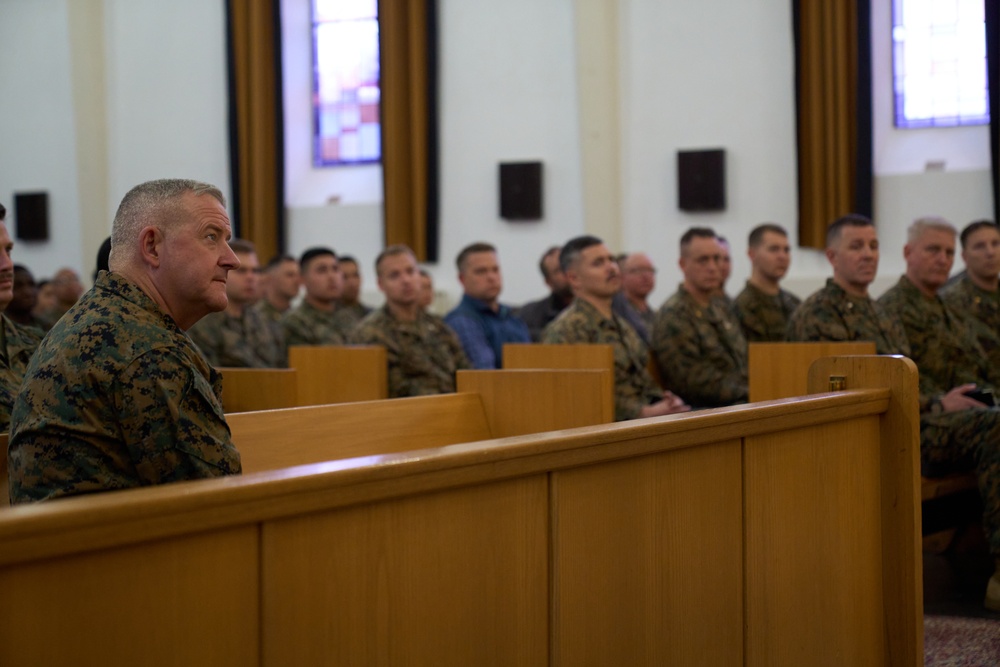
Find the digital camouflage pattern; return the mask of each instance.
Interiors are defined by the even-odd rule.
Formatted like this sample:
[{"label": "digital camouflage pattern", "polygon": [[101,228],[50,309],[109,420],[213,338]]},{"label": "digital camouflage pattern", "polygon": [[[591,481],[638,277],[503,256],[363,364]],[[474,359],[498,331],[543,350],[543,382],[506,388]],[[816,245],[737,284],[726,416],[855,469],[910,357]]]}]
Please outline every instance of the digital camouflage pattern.
[{"label": "digital camouflage pattern", "polygon": [[8,319],[6,315],[0,315],[0,432],[8,432],[9,428],[11,411],[29,361],[42,339],[42,332],[34,327],[21,326]]},{"label": "digital camouflage pattern", "polygon": [[789,318],[802,301],[798,297],[782,289],[777,295],[767,294],[747,280],[746,286],[735,299],[734,307],[745,338],[747,342],[780,342],[785,340]]},{"label": "digital camouflage pattern", "polygon": [[273,306],[267,299],[262,299],[252,307],[264,320],[270,323],[278,325],[280,331],[280,323],[287,311],[282,311]]},{"label": "digital camouflage pattern", "polygon": [[703,307],[682,287],[661,306],[657,313],[652,336],[652,345],[664,385],[695,408],[718,407],[747,401],[748,395],[748,359],[747,344],[735,315],[721,297],[713,297],[707,307]]},{"label": "digital camouflage pattern", "polygon": [[252,308],[245,308],[241,317],[222,312],[212,313],[204,317],[188,330],[188,334],[210,364],[216,367],[277,368],[286,366],[283,340],[280,326],[266,321],[260,313]]},{"label": "digital camouflage pattern", "polygon": [[357,303],[349,306],[338,305],[335,314],[335,323],[338,330],[342,332],[345,338],[362,319],[370,313],[372,309],[360,303]]},{"label": "digital camouflage pattern", "polygon": [[79,494],[241,473],[240,455],[233,445],[220,401],[221,377],[207,363],[185,333],[144,292],[123,277],[102,270],[93,288],[60,320],[39,347],[27,367],[21,390],[14,403],[8,456],[11,503],[20,503]]},{"label": "digital camouflage pattern", "polygon": [[942,409],[941,396],[958,385],[972,383],[982,386],[990,386],[986,374],[990,369],[974,336],[961,317],[943,302],[939,296],[927,297],[904,275],[898,283],[878,300],[888,314],[903,324],[911,350],[911,358],[918,365],[920,389],[921,458],[924,475],[937,476],[958,470],[975,470],[984,507],[984,529],[993,555],[1000,558],[1000,408],[972,409],[947,412]]},{"label": "digital camouflage pattern", "polygon": [[986,354],[991,368],[1000,370],[1000,291],[987,291],[977,286],[965,275],[953,283],[949,284],[939,292],[946,305],[965,319],[966,323],[973,331],[980,345]]},{"label": "digital camouflage pattern", "polygon": [[647,348],[633,328],[621,317],[613,313],[611,319],[605,317],[590,303],[582,299],[577,299],[544,329],[541,342],[560,344],[608,344],[613,347],[614,363],[615,419],[621,421],[638,417],[643,407],[663,399],[663,390],[657,386],[647,370],[649,354]]},{"label": "digital camouflage pattern", "polygon": [[465,355],[457,337],[441,318],[419,311],[416,321],[406,322],[396,319],[384,306],[367,315],[353,330],[349,339],[351,343],[381,345],[387,349],[388,381],[388,393],[391,398],[455,392],[455,372],[460,369],[470,369],[471,365]]},{"label": "digital camouflage pattern", "polygon": [[301,345],[311,346],[320,345],[343,345],[348,332],[343,329],[343,324],[336,319],[336,311],[325,311],[319,309],[304,301],[297,307],[292,310],[281,319],[282,330],[286,346]]},{"label": "digital camouflage pattern", "polygon": [[909,356],[909,346],[901,324],[888,316],[880,306],[868,296],[860,297],[851,295],[829,278],[825,286],[804,300],[793,314],[789,322],[786,340],[796,342],[825,341],[874,341],[878,354],[901,354]]}]

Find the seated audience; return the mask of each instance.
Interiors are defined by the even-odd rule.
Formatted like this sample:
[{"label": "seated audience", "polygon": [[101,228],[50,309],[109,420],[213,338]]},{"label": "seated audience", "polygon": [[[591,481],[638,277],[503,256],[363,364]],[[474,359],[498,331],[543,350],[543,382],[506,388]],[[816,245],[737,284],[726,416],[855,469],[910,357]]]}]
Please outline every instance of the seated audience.
[{"label": "seated audience", "polygon": [[993,368],[1000,369],[1000,273],[1000,229],[993,221],[981,220],[967,225],[960,235],[962,249],[961,254],[967,270],[957,281],[949,281],[941,291],[942,299],[956,312],[967,319],[967,323],[972,327]]},{"label": "seated audience", "polygon": [[786,231],[780,225],[765,223],[754,228],[749,235],[748,246],[748,255],[751,261],[752,273],[744,289],[735,299],[734,306],[747,342],[775,342],[784,341],[789,318],[801,302],[799,298],[780,288],[780,281],[787,272],[790,262],[790,248]]},{"label": "seated audience", "polygon": [[[13,245],[4,222],[6,208],[0,203],[0,311],[5,311],[0,317],[0,432],[8,432],[12,407],[29,361],[42,338],[41,330],[28,326],[23,326],[11,320],[6,312],[14,298],[17,283],[15,269],[10,256]],[[30,306],[27,311],[30,317]]]},{"label": "seated audience", "polygon": [[34,314],[34,309],[38,299],[37,290],[33,275],[25,266],[14,264],[13,269],[13,297],[3,313],[13,322],[26,327],[33,327],[43,334],[46,330],[46,324]]},{"label": "seated audience", "polygon": [[721,296],[722,264],[722,247],[712,229],[692,228],[681,237],[679,264],[685,278],[676,293],[663,304],[656,315],[652,345],[664,384],[670,387],[695,408],[719,407],[747,401],[748,392],[748,369],[747,344],[733,310]]},{"label": "seated audience", "polygon": [[348,332],[365,316],[371,312],[371,308],[360,302],[361,284],[360,266],[353,256],[340,256],[339,261],[342,277],[342,288],[340,297],[337,301],[336,316],[340,324],[341,329]]},{"label": "seated audience", "polygon": [[996,571],[989,582],[985,599],[987,608],[1000,611],[1000,410],[990,401],[988,406],[969,392],[978,388],[993,390],[988,379],[993,373],[972,332],[961,317],[942,301],[937,292],[948,279],[954,258],[956,230],[942,218],[920,218],[909,227],[904,252],[906,271],[897,284],[879,299],[879,303],[894,320],[902,323],[912,358],[919,368],[921,461],[924,473],[931,476],[962,470],[976,470],[984,506],[983,523],[990,551],[996,562]]},{"label": "seated audience", "polygon": [[456,335],[439,317],[426,313],[419,305],[419,274],[416,259],[411,250],[403,245],[393,245],[384,249],[376,259],[375,266],[378,284],[386,299],[385,305],[366,316],[350,334],[350,343],[381,345],[387,349],[388,379],[388,390],[390,398],[455,392],[455,371],[472,368]]},{"label": "seated audience", "polygon": [[297,297],[301,287],[301,278],[299,264],[294,257],[287,255],[277,255],[268,262],[261,275],[260,287],[262,298],[254,305],[254,309],[269,322],[280,323],[281,318],[290,310],[292,301]]},{"label": "seated audience", "polygon": [[36,305],[33,311],[33,315],[44,324],[43,329],[47,331],[51,324],[44,317],[45,313],[49,312],[56,307],[57,300],[55,294],[55,287],[50,280],[46,279],[38,280],[36,294]]},{"label": "seated audience", "polygon": [[539,265],[543,278],[550,291],[549,295],[537,301],[527,303],[514,312],[519,317],[527,324],[532,340],[536,341],[540,340],[543,330],[551,322],[573,301],[573,295],[559,262],[561,247],[553,246],[542,256]]},{"label": "seated audience", "polygon": [[879,242],[873,222],[865,216],[850,213],[832,222],[827,230],[825,254],[833,269],[833,277],[827,281],[825,286],[802,302],[790,319],[787,335],[788,341],[873,341],[879,354],[909,354],[905,334],[899,322],[892,319],[869,297],[869,287],[876,277],[879,260]]},{"label": "seated audience", "polygon": [[502,277],[495,247],[485,243],[475,243],[464,248],[456,258],[459,280],[463,287],[464,293],[460,304],[445,316],[444,320],[457,334],[465,352],[473,367],[481,369],[502,368],[502,348],[504,343],[531,343],[527,325],[512,313],[510,307],[499,302],[499,296],[502,289]]},{"label": "seated audience", "polygon": [[545,328],[541,342],[565,344],[610,344],[614,351],[615,416],[617,421],[683,412],[690,409],[679,397],[658,387],[647,370],[648,351],[632,327],[612,311],[612,300],[621,287],[620,270],[611,253],[600,239],[592,236],[581,236],[571,240],[560,250],[560,267],[575,297],[570,306]]},{"label": "seated audience", "polygon": [[231,440],[220,398],[221,376],[211,368],[184,332],[205,315],[227,307],[226,274],[239,264],[227,242],[232,233],[223,194],[213,186],[192,181],[171,179],[143,183],[126,193],[113,222],[110,272],[101,272],[94,287],[53,327],[31,360],[13,409],[8,457],[11,503],[15,503],[239,473],[241,459]]},{"label": "seated audience", "polygon": [[305,250],[299,262],[302,282],[305,288],[305,295],[299,306],[285,315],[281,321],[286,346],[301,345],[339,345],[344,343],[346,332],[335,317],[336,302],[341,293],[342,279],[338,259],[334,251],[324,247],[316,247]]},{"label": "seated audience", "polygon": [[620,266],[622,274],[622,292],[627,301],[628,308],[641,319],[648,334],[652,330],[655,319],[655,309],[651,307],[647,300],[648,296],[655,288],[655,282],[656,270],[648,256],[644,253],[639,252],[625,255],[620,262]]},{"label": "seated audience", "polygon": [[50,328],[75,304],[83,293],[83,287],[79,275],[71,268],[62,268],[55,275],[51,281],[55,302],[51,308],[39,316]]},{"label": "seated audience", "polygon": [[233,239],[229,244],[240,263],[239,267],[229,272],[226,288],[228,303],[224,311],[208,314],[190,328],[188,334],[211,365],[217,367],[273,368],[285,366],[284,348],[279,325],[266,320],[253,306],[259,298],[259,264],[254,246],[251,242],[241,239]]}]

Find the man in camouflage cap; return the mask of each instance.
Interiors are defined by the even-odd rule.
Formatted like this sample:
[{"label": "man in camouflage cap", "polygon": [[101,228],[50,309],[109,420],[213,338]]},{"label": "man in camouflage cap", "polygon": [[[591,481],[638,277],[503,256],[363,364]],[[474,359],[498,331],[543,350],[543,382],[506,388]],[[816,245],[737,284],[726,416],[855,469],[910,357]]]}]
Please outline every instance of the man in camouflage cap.
[{"label": "man in camouflage cap", "polygon": [[284,348],[279,325],[269,322],[253,307],[259,298],[259,264],[254,246],[251,242],[241,239],[234,239],[229,243],[240,263],[240,267],[229,272],[227,283],[228,305],[224,311],[209,314],[192,326],[188,333],[210,364],[216,367],[273,368],[285,366]]},{"label": "man in camouflage cap", "polygon": [[[0,432],[7,432],[9,428],[10,416],[13,404],[30,358],[41,341],[42,335],[41,330],[28,326],[23,326],[12,321],[5,314],[0,317]],[[0,310],[5,310],[14,298],[14,267],[10,255],[13,245],[4,222],[6,208],[0,203]]]},{"label": "man in camouflage cap", "polygon": [[663,381],[694,407],[703,408],[730,405],[746,401],[748,394],[748,367],[747,344],[735,315],[721,295],[723,250],[714,231],[706,228],[692,228],[681,237],[679,265],[685,277],[677,292],[662,305],[655,319],[652,342]]},{"label": "man in camouflage cap", "polygon": [[850,214],[841,217],[831,223],[827,230],[825,255],[833,268],[833,278],[827,280],[825,287],[808,297],[796,310],[790,320],[787,335],[788,341],[873,341],[879,354],[909,354],[909,347],[901,325],[887,316],[881,307],[870,298],[868,290],[877,273],[879,258],[879,241],[872,220],[862,215]]},{"label": "man in camouflage cap", "polygon": [[221,381],[184,332],[203,316],[226,308],[226,275],[240,264],[227,243],[232,234],[222,192],[212,186],[192,181],[171,179],[142,183],[125,195],[113,222],[110,272],[101,271],[93,288],[56,324],[32,358],[14,406],[8,455],[11,502],[18,503],[88,493],[239,473],[240,457],[232,442],[219,396]]},{"label": "man in camouflage cap", "polygon": [[743,291],[736,297],[734,304],[744,335],[748,342],[784,342],[789,318],[801,301],[798,297],[782,289],[780,283],[790,265],[790,249],[787,233],[781,226],[771,223],[765,223],[754,228],[748,237],[748,255],[751,261],[752,273]]},{"label": "man in camouflage cap", "polygon": [[942,301],[937,292],[948,279],[955,252],[955,229],[945,219],[920,218],[910,226],[904,252],[907,268],[899,282],[879,299],[879,303],[891,317],[901,322],[906,333],[913,360],[919,367],[921,454],[924,475],[935,476],[963,469],[976,470],[984,506],[983,521],[989,548],[996,561],[996,571],[989,583],[985,600],[986,607],[1000,611],[1000,410],[990,401],[989,406],[968,393],[978,388],[993,390],[989,378],[992,371],[974,335],[961,316]]},{"label": "man in camouflage cap", "polygon": [[578,344],[610,344],[614,349],[615,419],[619,421],[636,418],[657,416],[686,411],[690,409],[679,397],[658,387],[647,371],[648,351],[633,328],[612,310],[612,301],[621,288],[621,276],[619,267],[610,251],[598,237],[582,235],[567,242],[560,251],[560,266],[575,297],[570,306],[545,328],[542,338],[543,343]]},{"label": "man in camouflage cap", "polygon": [[375,266],[379,289],[385,294],[386,304],[366,316],[351,333],[350,342],[357,344],[381,345],[387,349],[388,394],[391,398],[455,392],[455,371],[472,368],[456,335],[441,318],[425,312],[419,305],[419,273],[415,257],[410,249],[403,245],[393,245],[384,249],[376,259]]},{"label": "man in camouflage cap", "polygon": [[962,247],[961,255],[967,268],[960,278],[947,284],[941,291],[942,299],[954,310],[963,316],[975,333],[993,368],[1000,369],[1000,229],[994,222],[987,220],[978,220],[966,226],[961,233],[960,240]]},{"label": "man in camouflage cap", "polygon": [[305,295],[301,304],[283,317],[281,323],[286,346],[301,345],[311,346],[322,345],[340,345],[344,343],[346,331],[336,318],[336,303],[342,291],[342,277],[337,256],[332,249],[324,247],[313,247],[303,253],[299,262],[302,282],[305,288]]}]

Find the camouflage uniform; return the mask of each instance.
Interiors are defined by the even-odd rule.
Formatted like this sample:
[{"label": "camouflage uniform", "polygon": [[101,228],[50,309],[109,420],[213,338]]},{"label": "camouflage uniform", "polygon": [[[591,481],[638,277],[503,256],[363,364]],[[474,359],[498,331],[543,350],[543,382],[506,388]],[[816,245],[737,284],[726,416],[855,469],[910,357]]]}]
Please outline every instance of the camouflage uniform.
[{"label": "camouflage uniform", "polygon": [[878,354],[898,354],[909,355],[909,345],[906,339],[906,334],[898,320],[889,318],[882,308],[869,297],[852,296],[829,278],[825,286],[802,302],[790,319],[787,332],[787,341],[874,341]]},{"label": "camouflage uniform", "polygon": [[216,367],[274,368],[285,366],[284,349],[280,327],[266,321],[260,313],[252,308],[244,308],[242,316],[238,317],[224,312],[212,313],[204,317],[189,329],[188,333],[208,362]]},{"label": "camouflage uniform", "polygon": [[278,325],[280,331],[280,323],[287,311],[282,311],[273,306],[267,299],[262,299],[252,307],[265,321]]},{"label": "camouflage uniform", "polygon": [[706,308],[698,304],[682,285],[675,294],[662,305],[656,316],[652,340],[663,383],[693,407],[698,408],[724,406],[746,401],[748,394],[748,361],[747,344],[734,313],[720,297],[713,297]]},{"label": "camouflage uniform", "polygon": [[19,503],[71,495],[240,473],[240,455],[232,443],[219,395],[222,377],[206,363],[186,334],[141,289],[121,276],[101,271],[94,286],[52,329],[28,364],[21,390],[14,403],[8,456],[11,503]]},{"label": "camouflage uniform", "polygon": [[734,306],[747,342],[780,342],[785,340],[788,321],[792,314],[801,302],[799,298],[784,290],[780,290],[777,295],[767,294],[747,280],[745,288],[735,299]]},{"label": "camouflage uniform", "polygon": [[946,412],[942,409],[941,397],[956,386],[970,382],[985,387],[984,378],[988,365],[973,333],[959,316],[946,305],[939,296],[927,297],[905,276],[878,300],[890,316],[902,322],[912,353],[911,357],[918,366],[920,388],[921,460],[925,475],[935,476],[961,469],[972,469],[976,471],[984,507],[984,528],[992,554],[1000,558],[1000,408],[974,409]]},{"label": "camouflage uniform", "polygon": [[350,343],[382,345],[387,351],[388,375],[388,390],[390,398],[455,392],[455,372],[460,369],[470,369],[471,365],[465,355],[457,337],[441,318],[424,312],[419,312],[415,322],[406,322],[396,319],[389,311],[387,305],[369,314],[355,327],[350,336]]},{"label": "camouflage uniform", "polygon": [[995,369],[991,375],[991,384],[999,384],[995,374],[1000,373],[1000,291],[990,292],[975,285],[966,275],[959,280],[941,290],[940,294],[945,304],[962,317],[975,334],[977,339],[987,356],[991,369]]},{"label": "camouflage uniform", "polygon": [[11,410],[29,361],[42,339],[42,332],[32,327],[21,326],[8,319],[6,315],[0,315],[0,432],[7,432],[9,428]]},{"label": "camouflage uniform", "polygon": [[335,319],[337,327],[343,334],[346,337],[360,321],[373,310],[361,303],[357,303],[352,305],[338,305],[335,314]]},{"label": "camouflage uniform", "polygon": [[345,341],[345,333],[335,317],[336,312],[320,310],[304,300],[298,307],[292,310],[282,318],[281,325],[286,346],[301,345],[311,346],[320,345],[342,345]]},{"label": "camouflage uniform", "polygon": [[658,387],[647,371],[648,350],[632,326],[617,314],[612,313],[612,319],[605,318],[592,304],[582,299],[577,299],[544,329],[541,342],[563,344],[609,344],[613,346],[614,356],[615,420],[620,421],[639,417],[642,407],[663,399],[663,390]]}]

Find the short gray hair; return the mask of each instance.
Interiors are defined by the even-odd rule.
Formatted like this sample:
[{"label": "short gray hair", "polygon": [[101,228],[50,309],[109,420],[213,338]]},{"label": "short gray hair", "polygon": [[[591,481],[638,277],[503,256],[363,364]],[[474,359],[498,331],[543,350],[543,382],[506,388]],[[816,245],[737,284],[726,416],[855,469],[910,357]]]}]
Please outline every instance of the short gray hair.
[{"label": "short gray hair", "polygon": [[954,237],[958,234],[957,229],[949,222],[942,217],[934,216],[926,216],[917,219],[907,228],[907,243],[911,244],[917,241],[927,230],[938,230],[948,232]]},{"label": "short gray hair", "polygon": [[213,197],[225,208],[226,198],[216,186],[189,179],[160,179],[143,183],[132,188],[122,199],[113,222],[109,263],[113,270],[120,268],[131,260],[129,253],[141,230],[148,225],[155,225],[165,230],[178,219],[180,199],[189,192],[198,195],[208,195]]}]

